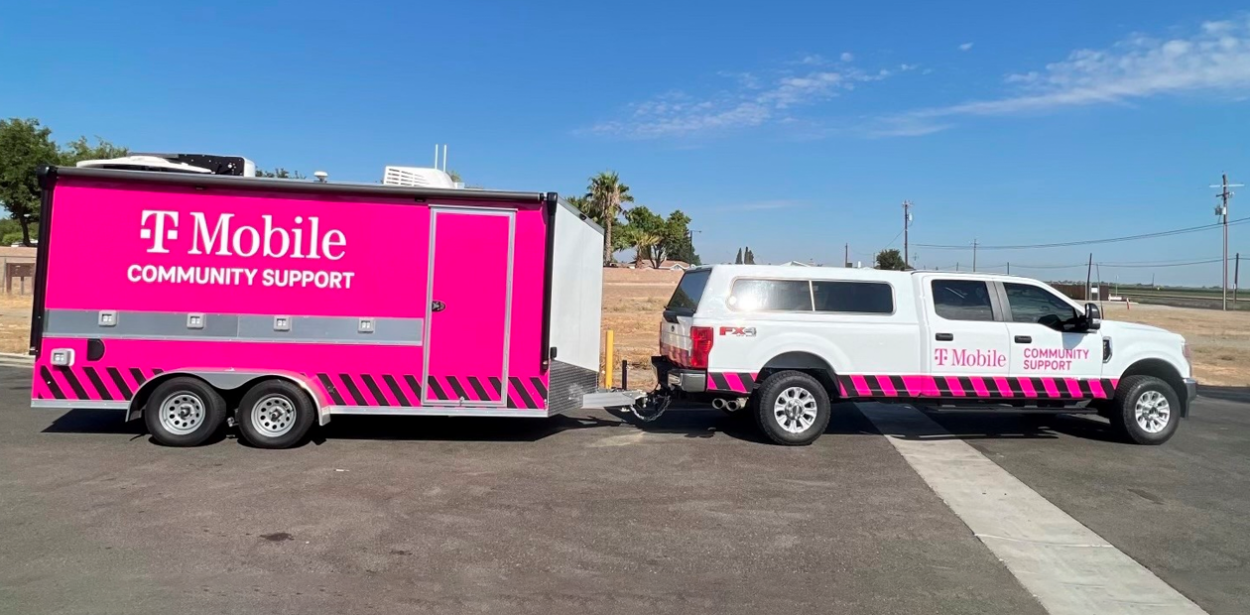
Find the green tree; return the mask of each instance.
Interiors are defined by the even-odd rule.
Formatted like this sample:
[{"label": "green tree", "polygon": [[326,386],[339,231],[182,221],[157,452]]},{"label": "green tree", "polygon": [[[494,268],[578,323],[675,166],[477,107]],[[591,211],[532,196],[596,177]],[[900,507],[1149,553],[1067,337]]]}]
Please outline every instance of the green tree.
[{"label": "green tree", "polygon": [[753,252],[751,251],[749,247],[746,247],[744,251],[743,263],[751,265],[755,264],[755,260]]},{"label": "green tree", "polygon": [[876,257],[876,269],[887,270],[904,271],[909,269],[898,249],[889,249],[878,253]]},{"label": "green tree", "polygon": [[743,252],[741,248],[739,248],[735,259],[735,264],[739,264],[739,265],[744,263],[743,256]]},{"label": "green tree", "polygon": [[600,213],[599,223],[605,228],[605,240],[603,265],[610,265],[613,261],[613,253],[615,245],[612,236],[612,228],[614,223],[621,214],[623,203],[630,202],[634,200],[629,187],[621,182],[618,174],[613,171],[605,171],[591,178],[586,195],[595,205]]},{"label": "green tree", "polygon": [[58,163],[63,166],[73,166],[83,160],[101,160],[118,158],[127,156],[129,152],[128,148],[114,145],[97,136],[95,144],[90,143],[86,137],[81,137],[61,148]]},{"label": "green tree", "polygon": [[36,171],[40,166],[59,163],[59,155],[55,144],[51,139],[51,129],[41,126],[37,119],[13,118],[9,120],[0,120],[0,201],[9,215],[19,226],[22,245],[30,245],[32,225],[39,220],[40,192]]},{"label": "green tree", "polygon": [[653,212],[647,207],[638,205],[625,212],[626,225],[620,226],[617,234],[627,237],[630,247],[635,250],[635,263],[640,265],[644,260],[650,261],[654,267],[658,267],[667,258],[663,243],[668,231],[665,219]]},{"label": "green tree", "polygon": [[670,213],[665,222],[665,228],[660,245],[665,254],[665,258],[684,262],[694,265],[700,264],[698,255],[694,252],[689,225],[691,218],[678,209]]}]

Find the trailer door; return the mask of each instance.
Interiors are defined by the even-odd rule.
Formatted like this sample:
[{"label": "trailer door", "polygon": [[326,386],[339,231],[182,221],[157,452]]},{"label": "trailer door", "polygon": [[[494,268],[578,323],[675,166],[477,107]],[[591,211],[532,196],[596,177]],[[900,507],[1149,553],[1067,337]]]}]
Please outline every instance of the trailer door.
[{"label": "trailer door", "polygon": [[515,211],[471,208],[432,207],[428,298],[425,339],[426,367],[426,385],[423,392],[423,403],[427,405],[503,406],[505,398],[502,387],[508,376],[507,351],[509,332],[515,215]]}]

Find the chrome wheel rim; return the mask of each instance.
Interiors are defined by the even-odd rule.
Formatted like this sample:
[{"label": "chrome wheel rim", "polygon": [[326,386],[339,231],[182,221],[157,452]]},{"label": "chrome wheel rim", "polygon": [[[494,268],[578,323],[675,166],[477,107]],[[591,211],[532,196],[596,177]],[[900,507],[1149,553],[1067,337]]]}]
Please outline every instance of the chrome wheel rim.
[{"label": "chrome wheel rim", "polygon": [[289,432],[294,427],[296,416],[295,405],[289,398],[283,395],[274,394],[262,398],[255,403],[250,414],[253,428],[262,435],[268,437],[279,437]]},{"label": "chrome wheel rim", "polygon": [[174,435],[187,435],[196,431],[205,422],[205,402],[198,396],[188,392],[180,392],[166,398],[159,408],[159,422],[162,428]]},{"label": "chrome wheel rim", "polygon": [[1163,431],[1169,423],[1171,415],[1169,403],[1165,395],[1157,391],[1150,390],[1143,393],[1138,399],[1135,406],[1135,418],[1138,424],[1145,432],[1153,434]]},{"label": "chrome wheel rim", "polygon": [[802,387],[791,387],[782,391],[774,403],[773,416],[779,427],[790,434],[798,434],[810,429],[815,422],[817,414],[817,406],[816,399],[810,391]]}]

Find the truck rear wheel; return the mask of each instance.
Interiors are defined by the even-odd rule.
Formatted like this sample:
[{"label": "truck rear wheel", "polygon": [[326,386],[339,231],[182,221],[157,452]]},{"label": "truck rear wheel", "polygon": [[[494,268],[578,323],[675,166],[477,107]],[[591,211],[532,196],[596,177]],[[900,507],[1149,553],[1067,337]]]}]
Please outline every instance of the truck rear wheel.
[{"label": "truck rear wheel", "polygon": [[153,438],[161,445],[185,447],[195,446],[203,443],[220,430],[226,418],[226,403],[220,394],[212,387],[199,379],[188,377],[174,377],[158,385],[147,402],[144,415],[146,425]]},{"label": "truck rear wheel", "polygon": [[237,421],[242,435],[251,444],[259,448],[275,449],[288,448],[301,443],[315,420],[316,407],[305,391],[289,381],[276,379],[259,382],[247,391],[240,402]]},{"label": "truck rear wheel", "polygon": [[1114,400],[1109,405],[1108,417],[1112,428],[1122,439],[1135,444],[1156,445],[1164,443],[1173,436],[1179,425],[1181,407],[1175,390],[1163,380],[1150,376],[1131,376],[1119,382]]},{"label": "truck rear wheel", "polygon": [[765,435],[776,444],[798,446],[811,444],[824,432],[830,420],[831,410],[828,394],[821,383],[810,375],[796,371],[781,371],[769,377],[758,392],[758,400],[755,404],[755,414],[758,425]]}]

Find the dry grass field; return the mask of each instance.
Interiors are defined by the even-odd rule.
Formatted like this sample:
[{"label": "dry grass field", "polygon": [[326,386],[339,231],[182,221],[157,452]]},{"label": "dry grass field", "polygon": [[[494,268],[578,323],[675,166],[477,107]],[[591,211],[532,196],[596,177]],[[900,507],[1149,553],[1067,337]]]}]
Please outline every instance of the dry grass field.
[{"label": "dry grass field", "polygon": [[[1184,335],[1192,347],[1195,376],[1204,384],[1231,386],[1250,386],[1250,313],[1134,304],[1129,310],[1124,305],[1107,303],[1105,307],[1106,318],[1161,326]],[[680,272],[620,269],[606,269],[604,279],[603,330],[614,330],[616,353],[614,372],[618,384],[620,359],[630,361],[630,388],[652,387],[655,379],[648,360],[656,351],[662,310],[680,277]],[[0,352],[25,352],[28,344],[31,296],[0,296]]]},{"label": "dry grass field", "polygon": [[28,350],[31,308],[32,297],[30,295],[20,296],[0,293],[0,352],[13,353],[24,353]]}]

